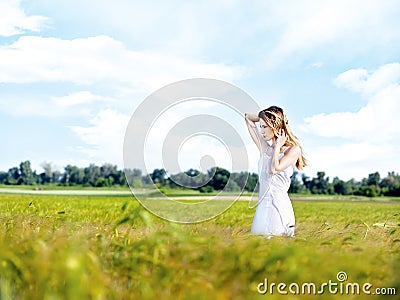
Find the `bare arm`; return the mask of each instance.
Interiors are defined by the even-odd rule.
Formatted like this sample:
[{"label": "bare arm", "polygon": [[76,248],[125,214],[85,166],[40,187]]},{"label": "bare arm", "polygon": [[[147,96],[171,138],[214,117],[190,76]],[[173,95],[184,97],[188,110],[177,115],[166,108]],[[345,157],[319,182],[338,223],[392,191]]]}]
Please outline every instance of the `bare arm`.
[{"label": "bare arm", "polygon": [[295,163],[301,154],[301,148],[297,145],[291,146],[285,151],[285,155],[279,160],[279,153],[287,138],[283,130],[282,130],[280,134],[277,138],[274,144],[274,148],[271,163],[270,174],[276,174],[284,170]]},{"label": "bare arm", "polygon": [[255,113],[245,113],[245,118],[247,127],[250,134],[254,142],[260,151],[261,153],[261,144],[258,132],[257,131],[256,124],[254,123],[259,121],[259,118],[257,114]]},{"label": "bare arm", "polygon": [[280,160],[278,159],[279,155],[279,148],[275,147],[273,155],[271,162],[271,166],[270,173],[272,174],[276,174],[284,170],[295,163],[299,157],[301,153],[301,151],[300,147],[296,145],[297,146],[291,146]]},{"label": "bare arm", "polygon": [[257,113],[245,113],[245,117],[249,120],[253,122],[259,122],[260,118],[259,118]]}]

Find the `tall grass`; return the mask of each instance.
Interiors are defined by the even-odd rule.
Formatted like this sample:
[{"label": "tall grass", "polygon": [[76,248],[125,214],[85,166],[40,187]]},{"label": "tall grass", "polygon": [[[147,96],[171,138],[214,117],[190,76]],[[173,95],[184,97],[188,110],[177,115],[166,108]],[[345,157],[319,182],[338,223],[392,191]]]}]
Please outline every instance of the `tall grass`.
[{"label": "tall grass", "polygon": [[[349,282],[370,283],[375,287],[395,287],[400,292],[399,262],[400,254],[400,205],[395,203],[368,203],[313,201],[293,202],[297,221],[296,238],[277,237],[268,239],[248,234],[255,209],[249,209],[246,202],[237,202],[225,213],[212,220],[198,224],[182,225],[164,221],[147,212],[137,201],[119,197],[74,197],[54,196],[2,195],[0,199],[0,299],[7,299],[254,299],[280,299],[280,294],[262,295],[257,292],[257,285],[267,277],[269,282],[300,283],[306,282],[323,283],[331,280],[337,282],[336,275],[339,271],[346,271]],[[340,299],[343,295],[326,294],[315,296],[297,295],[296,298]],[[396,299],[396,296],[386,296],[382,299]],[[367,299],[375,299],[379,296],[371,296]]]}]

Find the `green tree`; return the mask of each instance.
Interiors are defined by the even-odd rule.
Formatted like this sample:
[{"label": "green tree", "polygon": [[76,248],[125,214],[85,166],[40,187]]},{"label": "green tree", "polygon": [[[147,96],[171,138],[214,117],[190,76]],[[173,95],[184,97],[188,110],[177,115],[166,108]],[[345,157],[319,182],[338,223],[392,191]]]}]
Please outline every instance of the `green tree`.
[{"label": "green tree", "polygon": [[317,173],[317,177],[313,178],[310,182],[307,183],[312,194],[331,194],[333,193],[333,189],[329,182],[329,177],[325,177],[325,172],[321,171]]},{"label": "green tree", "polygon": [[249,192],[258,192],[258,183],[259,185],[258,178],[258,174],[254,173],[252,173],[248,176],[244,189]]},{"label": "green tree", "polygon": [[31,185],[37,182],[33,172],[31,168],[31,164],[29,160],[20,163],[20,176],[18,180],[18,184],[22,184]]},{"label": "green tree", "polygon": [[[107,187],[111,186],[110,181],[106,178],[102,177],[98,177],[100,178],[97,178],[95,185],[97,187]],[[110,178],[112,178],[111,176]]]},{"label": "green tree", "polygon": [[213,187],[214,190],[223,190],[228,181],[230,176],[230,172],[227,170],[223,168],[218,167],[214,167],[209,170],[208,169],[208,174],[211,178],[212,175],[212,178],[209,183],[209,185]]},{"label": "green tree", "polygon": [[166,171],[163,169],[154,169],[150,176],[152,180],[155,184],[161,184],[161,185],[165,183],[166,179]]},{"label": "green tree", "polygon": [[64,168],[64,173],[62,177],[61,182],[67,185],[72,185],[83,184],[85,175],[83,169],[76,166],[68,165]]},{"label": "green tree", "polygon": [[[124,173],[125,173],[124,177],[121,179],[120,177],[120,184],[122,185],[128,183],[129,183],[130,186],[136,188],[140,188],[143,186],[142,175],[142,171],[139,169],[134,169],[136,168],[132,169],[124,169]],[[126,175],[126,179],[125,177]]]},{"label": "green tree", "polygon": [[0,171],[0,182],[1,184],[6,182],[7,180],[7,172]]},{"label": "green tree", "polygon": [[185,188],[197,189],[205,185],[209,182],[209,177],[205,174],[195,169],[189,169],[189,170],[175,174],[171,175],[168,180],[168,184],[174,187]]},{"label": "green tree", "polygon": [[215,190],[211,187],[213,186],[207,185],[200,187],[199,191],[201,192],[199,193],[211,193]]},{"label": "green tree", "polygon": [[365,196],[371,197],[375,197],[379,195],[379,192],[375,185],[370,185],[368,186],[364,186],[363,188],[363,192]]},{"label": "green tree", "polygon": [[40,176],[40,180],[42,184],[51,183],[55,183],[59,182],[61,175],[61,173],[57,170],[55,170],[55,168],[52,163],[47,162],[43,162],[41,165],[42,169],[43,167],[44,172],[39,175]]},{"label": "green tree", "polygon": [[16,167],[13,167],[8,170],[7,175],[6,184],[13,185],[17,184],[20,177],[20,169]]},{"label": "green tree", "polygon": [[350,181],[346,182],[342,180],[341,180],[337,177],[336,176],[333,180],[332,184],[334,193],[337,194],[344,195],[348,195],[352,194],[352,188],[351,183]]},{"label": "green tree", "polygon": [[192,168],[184,172],[187,175],[191,177],[193,177],[198,176],[201,172],[195,169],[192,169]]},{"label": "green tree", "polygon": [[100,177],[101,177],[101,172],[100,167],[95,165],[96,164],[90,164],[89,167],[84,168],[84,175],[83,184],[85,185],[96,186],[97,179]]},{"label": "green tree", "polygon": [[244,190],[247,182],[249,180],[249,176],[250,176],[249,172],[241,172],[239,173],[235,172],[230,174],[230,179],[234,181],[239,186],[240,190]]},{"label": "green tree", "polygon": [[380,176],[379,172],[374,172],[376,173],[372,173],[368,175],[367,181],[366,183],[368,186],[373,185],[377,187],[379,186],[380,180]]},{"label": "green tree", "polygon": [[126,180],[122,179],[121,181],[121,176],[123,176],[123,173],[122,175],[120,170],[119,172],[117,165],[114,165],[107,163],[100,167],[100,176],[105,178],[108,180],[108,184],[111,186],[116,184],[120,185],[120,184],[124,185]]},{"label": "green tree", "polygon": [[384,194],[384,195],[391,196],[400,196],[400,176],[399,174],[395,174],[395,172],[389,172],[387,176],[381,180],[380,185]]},{"label": "green tree", "polygon": [[224,188],[226,190],[224,191],[232,192],[236,192],[241,190],[239,186],[234,180],[230,179],[226,184]]},{"label": "green tree", "polygon": [[290,193],[304,193],[306,190],[305,186],[302,183],[298,177],[299,177],[299,172],[295,170],[291,178],[291,184],[288,191]]}]

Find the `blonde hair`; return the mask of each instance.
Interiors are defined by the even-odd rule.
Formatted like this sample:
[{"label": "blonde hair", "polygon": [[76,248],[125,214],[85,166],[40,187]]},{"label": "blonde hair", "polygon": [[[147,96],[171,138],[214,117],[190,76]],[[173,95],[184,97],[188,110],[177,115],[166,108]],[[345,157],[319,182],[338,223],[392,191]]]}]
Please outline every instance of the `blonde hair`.
[{"label": "blonde hair", "polygon": [[303,152],[302,148],[299,143],[297,137],[293,133],[289,126],[287,117],[282,108],[276,106],[272,106],[268,108],[259,112],[258,116],[264,120],[267,124],[273,131],[276,138],[278,132],[282,129],[284,130],[287,137],[287,139],[284,146],[294,146],[296,145],[300,147],[302,153],[296,162],[297,169],[301,170],[307,165],[305,157],[303,156]]}]

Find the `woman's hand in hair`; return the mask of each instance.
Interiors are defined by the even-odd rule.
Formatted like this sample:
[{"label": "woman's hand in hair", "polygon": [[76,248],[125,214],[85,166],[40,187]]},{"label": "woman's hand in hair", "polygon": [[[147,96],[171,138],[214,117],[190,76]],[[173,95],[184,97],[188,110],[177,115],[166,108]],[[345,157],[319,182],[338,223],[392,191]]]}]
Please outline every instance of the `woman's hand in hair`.
[{"label": "woman's hand in hair", "polygon": [[279,149],[284,146],[285,142],[287,141],[287,137],[285,132],[282,128],[277,135],[276,138],[275,143],[275,147],[277,147]]}]

